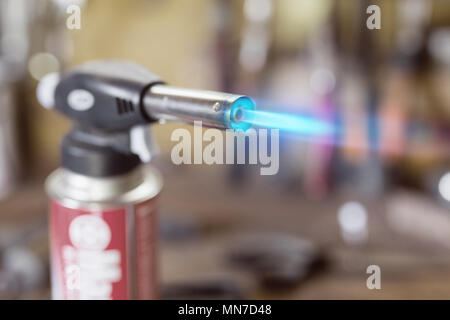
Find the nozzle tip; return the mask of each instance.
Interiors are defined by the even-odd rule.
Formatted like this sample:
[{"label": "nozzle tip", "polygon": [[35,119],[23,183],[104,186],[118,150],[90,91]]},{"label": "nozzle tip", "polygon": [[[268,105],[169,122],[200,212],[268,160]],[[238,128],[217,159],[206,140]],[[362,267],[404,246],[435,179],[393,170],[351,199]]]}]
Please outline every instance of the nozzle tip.
[{"label": "nozzle tip", "polygon": [[230,123],[231,128],[235,130],[240,130],[247,131],[251,126],[250,112],[248,111],[253,111],[255,108],[255,103],[249,98],[244,96],[237,99],[231,106],[229,115]]},{"label": "nozzle tip", "polygon": [[236,108],[231,116],[232,119],[231,120],[236,123],[241,123],[245,118],[245,110],[243,108],[239,107],[240,108]]}]

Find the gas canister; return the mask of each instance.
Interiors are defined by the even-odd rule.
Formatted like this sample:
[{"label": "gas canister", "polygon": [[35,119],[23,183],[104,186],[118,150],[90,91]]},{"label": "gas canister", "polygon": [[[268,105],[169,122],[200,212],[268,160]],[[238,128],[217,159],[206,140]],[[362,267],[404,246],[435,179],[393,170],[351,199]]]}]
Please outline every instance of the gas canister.
[{"label": "gas canister", "polygon": [[58,169],[48,178],[46,186],[50,199],[50,231],[52,294],[54,299],[154,299],[158,298],[157,261],[157,198],[162,186],[161,177],[155,169],[143,164],[130,173],[112,177],[91,177],[71,172],[66,169]]}]

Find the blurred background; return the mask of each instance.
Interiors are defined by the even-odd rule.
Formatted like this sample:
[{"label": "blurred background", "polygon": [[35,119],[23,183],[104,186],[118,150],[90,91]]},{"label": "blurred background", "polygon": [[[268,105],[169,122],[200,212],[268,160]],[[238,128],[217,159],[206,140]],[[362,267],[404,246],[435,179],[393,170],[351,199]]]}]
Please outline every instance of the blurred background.
[{"label": "blurred background", "polygon": [[[0,299],[49,299],[47,215],[47,198],[43,187],[46,176],[59,165],[59,142],[71,125],[65,118],[38,106],[35,93],[37,82],[47,73],[66,70],[71,67],[95,59],[126,59],[144,66],[161,76],[172,85],[245,94],[254,97],[260,109],[309,115],[334,123],[341,130],[326,143],[281,132],[279,175],[262,177],[256,166],[174,166],[170,160],[171,132],[178,127],[193,128],[175,123],[157,124],[152,129],[161,154],[152,162],[164,174],[165,184],[160,203],[161,225],[160,270],[163,298],[402,299],[450,298],[450,2],[445,0],[360,0],[342,1],[320,0],[84,0],[0,0]],[[381,7],[381,29],[369,30],[366,25],[368,7],[373,4]],[[369,290],[366,285],[370,264],[381,268],[381,290]],[[73,3],[81,8],[81,29],[68,29],[68,8]]]}]

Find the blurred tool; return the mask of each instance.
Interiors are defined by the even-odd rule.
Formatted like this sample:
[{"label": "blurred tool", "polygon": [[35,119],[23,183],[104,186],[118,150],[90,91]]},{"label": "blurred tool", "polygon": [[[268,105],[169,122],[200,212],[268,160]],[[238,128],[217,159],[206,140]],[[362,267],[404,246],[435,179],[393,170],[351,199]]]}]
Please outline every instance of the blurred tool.
[{"label": "blurred tool", "polygon": [[[236,65],[228,65],[227,70],[233,70],[234,79],[231,83],[233,89],[238,88],[254,95],[258,94],[260,84],[259,77],[264,71],[270,54],[272,38],[271,31],[271,27],[274,11],[274,4],[273,0],[245,0],[242,6],[243,16],[244,20],[241,33],[239,46],[236,54],[238,57]],[[231,169],[231,174],[234,189],[238,185],[242,185],[249,173],[249,167],[245,165],[234,164]],[[226,52],[230,52],[235,48],[229,47]],[[249,147],[246,143],[246,152]],[[235,149],[235,157],[237,157],[237,153]]]},{"label": "blurred tool", "polygon": [[361,203],[357,202],[347,202],[340,207],[338,211],[338,219],[339,225],[341,229],[341,234],[345,242],[351,245],[359,245],[363,244],[367,242],[369,233],[368,226],[368,216],[367,212],[365,208]]},{"label": "blurred tool", "polygon": [[428,0],[401,0],[396,3],[397,8],[396,13],[397,11],[396,27],[398,31],[396,34],[396,49],[402,56],[412,56],[417,55],[423,46],[425,38],[425,34],[432,12],[432,2]]},{"label": "blurred tool", "polygon": [[16,98],[18,80],[22,80],[28,52],[28,42],[29,38],[28,29],[28,24],[30,17],[26,9],[26,1],[22,0],[13,1],[11,0],[5,0],[0,2],[0,200],[11,193],[16,187],[19,177],[20,166],[19,155],[19,139],[17,129],[17,121],[19,114],[19,106],[20,102]]},{"label": "blurred tool", "polygon": [[233,248],[231,248],[226,257],[229,264],[234,267],[251,273],[261,282],[259,283],[268,289],[280,289],[293,287],[301,283],[315,272],[319,270],[323,265],[324,260],[321,252],[315,245],[308,241],[291,236],[282,234],[256,234],[243,237],[237,240]]},{"label": "blurred tool", "polygon": [[19,176],[19,156],[17,147],[18,143],[16,128],[16,105],[14,99],[14,88],[9,82],[1,77],[5,76],[0,67],[0,149],[0,200],[10,194],[16,187]]},{"label": "blurred tool", "polygon": [[427,197],[416,193],[408,192],[404,191],[393,194],[387,201],[386,206],[386,214],[389,225],[396,231],[409,236],[418,238],[423,241],[434,245],[438,244],[450,249],[450,217],[448,207],[441,206]]},{"label": "blurred tool", "polygon": [[435,165],[432,170],[428,170],[422,182],[421,189],[427,192],[427,194],[433,197],[439,201],[444,207],[450,207],[450,165],[446,163],[441,164],[443,165]]},{"label": "blurred tool", "polygon": [[10,227],[0,231],[0,296],[7,299],[24,297],[28,294],[43,289],[47,285],[48,277],[48,252],[47,248],[48,238],[48,231],[46,221],[39,220],[28,225],[24,228],[19,229]]},{"label": "blurred tool", "polygon": [[243,30],[243,34],[239,54],[239,60],[242,70],[249,75],[253,75],[253,76],[262,71],[266,64],[270,49],[271,39],[270,25],[273,15],[274,7],[273,0],[245,0],[244,5],[244,12],[245,24]]},{"label": "blurred tool", "polygon": [[39,256],[29,248],[24,246],[12,246],[14,247],[9,247],[3,251],[0,260],[0,297],[3,296],[6,298],[17,298],[25,294],[35,291],[44,286],[46,278],[46,270],[47,266],[45,266]]},{"label": "blurred tool", "polygon": [[202,226],[192,219],[184,221],[180,219],[173,219],[167,218],[163,211],[161,219],[160,226],[161,237],[163,241],[168,242],[172,242],[185,241],[194,238],[198,236],[202,233]]},{"label": "blurred tool", "polygon": [[215,40],[216,38],[214,49],[215,49],[216,65],[218,69],[218,76],[221,90],[228,92],[232,91],[234,88],[236,72],[231,48],[232,38],[232,22],[234,19],[232,7],[232,3],[227,0],[215,0],[213,4],[211,19],[211,24],[215,33]]},{"label": "blurred tool", "polygon": [[[336,114],[336,73],[337,69],[336,48],[336,41],[333,39],[334,19],[331,18],[329,22],[325,22],[310,35],[308,40],[309,44],[308,48],[309,54],[308,58],[312,67],[309,82],[311,88],[316,97],[317,109],[313,111],[317,118],[336,127],[336,123],[334,115]],[[305,191],[310,198],[320,199],[326,196],[330,190],[330,170],[335,150],[332,145],[338,136],[338,132],[334,128],[324,135],[325,140],[329,140],[329,144],[314,144],[310,145],[308,155],[308,165],[309,169],[305,172]]]},{"label": "blurred tool", "polygon": [[438,187],[439,193],[442,198],[443,199],[448,202],[450,202],[450,172],[447,172],[441,176],[439,180]]},{"label": "blurred tool", "polygon": [[198,280],[194,282],[172,284],[163,286],[162,291],[162,298],[168,300],[240,300],[245,298],[239,287],[233,280],[228,279],[226,280]]}]

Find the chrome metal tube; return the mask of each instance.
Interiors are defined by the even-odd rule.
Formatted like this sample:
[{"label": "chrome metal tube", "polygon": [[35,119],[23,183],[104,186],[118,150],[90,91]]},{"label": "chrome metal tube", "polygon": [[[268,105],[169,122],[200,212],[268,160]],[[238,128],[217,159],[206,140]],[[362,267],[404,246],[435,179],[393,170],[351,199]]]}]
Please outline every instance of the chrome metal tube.
[{"label": "chrome metal tube", "polygon": [[155,85],[148,91],[143,100],[144,108],[148,115],[159,120],[170,120],[181,121],[191,123],[195,121],[202,121],[203,126],[220,128],[222,129],[247,130],[250,125],[242,120],[247,116],[246,110],[254,110],[255,106],[254,102],[249,98],[245,96],[209,91],[181,88],[164,85]]}]

